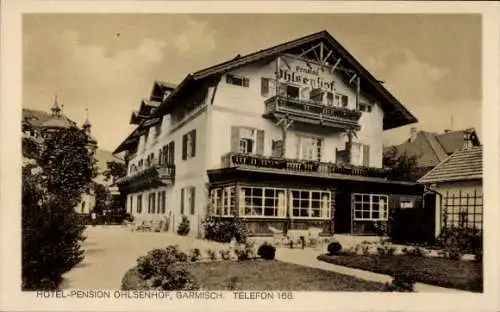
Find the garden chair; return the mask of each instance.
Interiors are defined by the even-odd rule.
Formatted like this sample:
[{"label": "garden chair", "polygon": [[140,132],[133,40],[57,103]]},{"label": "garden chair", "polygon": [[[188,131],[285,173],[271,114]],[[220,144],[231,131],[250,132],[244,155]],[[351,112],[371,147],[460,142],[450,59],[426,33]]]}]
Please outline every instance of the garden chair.
[{"label": "garden chair", "polygon": [[275,247],[280,247],[284,245],[286,242],[286,236],[285,236],[283,231],[270,226],[268,228],[272,233],[273,241],[273,245],[277,246]]}]

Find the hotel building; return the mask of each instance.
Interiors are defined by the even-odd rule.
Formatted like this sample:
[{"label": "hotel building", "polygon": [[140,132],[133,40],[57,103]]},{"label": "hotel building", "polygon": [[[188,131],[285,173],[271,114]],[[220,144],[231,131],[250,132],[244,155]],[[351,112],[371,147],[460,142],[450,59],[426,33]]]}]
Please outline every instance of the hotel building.
[{"label": "hotel building", "polygon": [[179,85],[155,81],[150,97],[142,100],[138,111],[133,113],[130,122],[137,127],[117,148],[114,153],[125,153],[128,166],[128,175],[117,182],[122,194],[127,194],[127,211],[140,220],[161,220],[168,223],[170,231],[175,232],[184,215],[190,220],[190,235],[202,235],[201,221],[208,215],[224,218],[239,218],[244,220],[250,233],[254,235],[270,234],[270,228],[304,229],[320,226],[323,236],[337,233],[372,234],[377,224],[387,222],[392,208],[397,206],[418,207],[422,204],[422,187],[412,183],[387,180],[382,164],[383,147],[382,138],[383,131],[417,122],[416,118],[344,48],[326,30],[243,56],[239,55],[228,61],[187,75]]}]

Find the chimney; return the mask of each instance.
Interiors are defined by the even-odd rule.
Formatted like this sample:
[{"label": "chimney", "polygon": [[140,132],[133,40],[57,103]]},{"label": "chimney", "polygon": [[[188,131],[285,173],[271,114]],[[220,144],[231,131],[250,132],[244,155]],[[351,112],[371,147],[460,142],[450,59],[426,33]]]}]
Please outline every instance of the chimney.
[{"label": "chimney", "polygon": [[471,138],[472,135],[472,131],[469,129],[465,130],[464,131],[464,140],[463,149],[467,149],[473,146]]},{"label": "chimney", "polygon": [[410,138],[410,142],[412,143],[416,140],[417,134],[417,129],[416,127],[412,127],[411,129]]}]

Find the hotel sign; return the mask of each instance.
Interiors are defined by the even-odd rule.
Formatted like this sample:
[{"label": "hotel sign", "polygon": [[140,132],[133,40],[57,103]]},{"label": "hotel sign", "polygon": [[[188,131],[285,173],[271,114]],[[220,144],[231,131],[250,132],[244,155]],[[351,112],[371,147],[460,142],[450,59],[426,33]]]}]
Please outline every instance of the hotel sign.
[{"label": "hotel sign", "polygon": [[329,71],[325,71],[322,67],[316,64],[310,63],[289,57],[280,57],[278,73],[278,81],[288,83],[296,84],[304,86],[309,86],[313,89],[318,89],[318,88],[331,91],[335,91],[335,81],[332,80],[332,76]]}]

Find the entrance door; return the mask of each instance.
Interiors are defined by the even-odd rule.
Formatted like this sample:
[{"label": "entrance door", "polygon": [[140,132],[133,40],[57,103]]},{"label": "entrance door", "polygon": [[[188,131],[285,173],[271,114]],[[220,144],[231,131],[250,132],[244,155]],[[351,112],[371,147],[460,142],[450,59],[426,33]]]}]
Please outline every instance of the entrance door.
[{"label": "entrance door", "polygon": [[350,194],[345,192],[336,192],[335,202],[334,231],[336,233],[351,233],[351,205]]},{"label": "entrance door", "polygon": [[427,194],[424,198],[424,217],[423,232],[426,237],[425,238],[426,241],[431,241],[435,238],[436,214],[436,194]]}]

